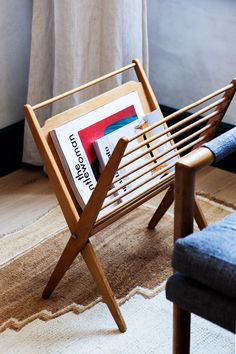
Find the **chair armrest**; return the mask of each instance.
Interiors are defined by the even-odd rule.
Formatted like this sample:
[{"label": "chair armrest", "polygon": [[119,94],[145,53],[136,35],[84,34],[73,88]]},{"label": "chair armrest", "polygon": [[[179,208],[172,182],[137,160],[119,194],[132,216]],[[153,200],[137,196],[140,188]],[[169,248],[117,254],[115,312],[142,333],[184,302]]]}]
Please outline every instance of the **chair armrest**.
[{"label": "chair armrest", "polygon": [[236,128],[233,129],[206,143],[200,148],[193,151],[179,160],[176,164],[175,173],[175,207],[174,234],[175,240],[181,237],[185,237],[193,232],[194,206],[194,201],[195,195],[194,191],[195,187],[195,178],[196,172],[205,167],[212,164],[213,162],[217,162],[223,158],[236,150]]},{"label": "chair armrest", "polygon": [[195,178],[196,172],[205,167],[212,164],[214,160],[214,155],[208,148],[202,147],[193,151],[179,160],[176,164],[175,171],[175,200],[174,223],[174,238],[175,240],[181,237],[187,236],[193,232],[194,209],[195,185]]}]

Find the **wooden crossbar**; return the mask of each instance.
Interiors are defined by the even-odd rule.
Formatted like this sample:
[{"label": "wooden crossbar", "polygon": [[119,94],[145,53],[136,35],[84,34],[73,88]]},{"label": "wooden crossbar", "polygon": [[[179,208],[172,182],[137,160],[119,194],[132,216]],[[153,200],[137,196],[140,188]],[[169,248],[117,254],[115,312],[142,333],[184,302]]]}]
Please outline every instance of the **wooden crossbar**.
[{"label": "wooden crossbar", "polygon": [[[220,106],[220,104],[226,101],[226,100],[225,96],[217,101],[211,104],[186,118],[181,120],[170,127],[166,129],[162,132],[154,135],[148,139],[147,139],[141,144],[139,144],[139,148],[157,139],[167,133],[188,123],[197,118],[206,112],[216,107]],[[175,115],[173,118],[173,114],[171,114],[159,122],[149,126],[150,127],[146,128],[141,132],[128,139],[129,143],[130,142],[136,139],[146,133],[151,131],[155,128],[163,124],[163,122],[168,122],[177,117]],[[124,157],[136,150],[136,148],[132,148],[134,149],[130,149],[125,153]]]},{"label": "wooden crossbar", "polygon": [[[24,111],[31,130],[44,162],[49,177],[71,233],[69,240],[43,292],[43,298],[48,298],[52,293],[78,254],[81,254],[121,333],[126,330],[126,325],[120,311],[102,267],[90,242],[89,238],[115,221],[165,189],[169,189],[147,226],[153,229],[173,201],[173,187],[176,159],[182,154],[212,138],[219,123],[222,119],[234,95],[236,87],[236,78],[230,84],[200,99],[164,118],[141,64],[136,58],[132,63],[80,86],[33,106],[25,105]],[[101,175],[84,210],[81,209],[76,200],[50,136],[50,131],[56,127],[66,123],[133,91],[137,91],[145,115],[157,109],[161,118],[160,121],[147,127],[134,136],[120,139]],[[79,105],[48,119],[42,128],[38,122],[35,111],[90,87],[133,68],[139,81],[131,81]],[[207,106],[169,126],[167,124],[184,113],[189,111],[206,102]],[[162,124],[163,132],[156,134],[150,135],[133,147],[132,143],[135,139],[142,138],[144,134],[149,133]],[[200,228],[207,223],[195,201],[196,213],[196,220]],[[208,101],[223,93],[223,97],[214,102],[208,103]],[[166,143],[171,145],[164,150],[159,151]],[[126,191],[120,193],[122,188],[129,187]],[[179,138],[186,133],[190,133],[181,139]],[[134,162],[139,160],[138,164],[134,166]],[[128,171],[122,172],[125,167]],[[153,156],[149,157],[152,151]],[[115,175],[120,171],[119,176]],[[141,159],[145,157],[145,162]]]},{"label": "wooden crossbar", "polygon": [[[176,138],[190,130],[191,130],[201,124],[218,115],[219,111],[218,110],[212,113],[185,127],[173,134],[168,136],[167,138],[162,140],[158,143],[146,149],[141,153],[129,160],[129,161],[125,162],[119,166],[119,169],[126,167],[133,162],[149,153],[168,142]],[[156,140],[164,135],[168,132],[168,133],[180,126],[183,124],[180,124],[176,123],[176,124],[172,126],[164,131],[156,135],[155,141]],[[142,143],[137,146],[133,149],[132,148],[132,153],[138,150],[149,143],[148,140],[145,140],[145,144]],[[123,157],[127,156],[126,152]]]},{"label": "wooden crossbar", "polygon": [[107,195],[107,197],[115,193],[125,186],[131,183],[135,180],[151,171],[156,169],[159,166],[172,159],[193,146],[197,143],[198,139],[195,140],[181,149],[179,149],[174,153],[166,158],[160,160],[160,158],[175,150],[190,140],[199,135],[213,126],[215,124],[207,124],[206,126],[193,133],[187,137],[174,144],[168,149],[161,153],[159,155],[149,159],[144,163],[143,163],[132,169],[132,168],[125,173],[116,178],[112,181],[112,184],[114,184],[137,171],[142,169],[144,167],[153,162],[157,163],[148,169],[147,169],[142,173],[137,176],[137,174],[131,181],[131,179],[120,186],[115,188],[111,188]]},{"label": "wooden crossbar", "polygon": [[[187,150],[196,144],[202,142],[206,140],[206,136],[202,136],[191,143],[185,146],[175,153],[169,157],[162,159],[159,163],[154,165],[138,175],[128,181],[123,183],[121,186],[111,189],[108,195],[106,196],[109,196],[115,193],[124,187],[150,172],[154,171],[157,167],[162,165],[166,162],[173,159],[173,158],[177,156],[181,153]],[[136,185],[136,186],[129,189],[125,192],[118,196],[113,198],[112,200],[104,204],[101,209],[103,209],[113,204],[134,191],[151,181],[157,177],[164,174],[165,173],[173,167],[174,167],[176,162],[174,162],[161,169],[157,172],[153,173],[150,177],[148,177],[143,181]],[[211,127],[210,123],[207,129]]]},{"label": "wooden crossbar", "polygon": [[37,104],[32,107],[34,111],[49,105],[55,102],[65,98],[81,91],[92,86],[108,79],[132,68],[135,67],[135,63],[132,63],[128,65],[112,72],[102,76],[85,84],[61,94],[56,96],[52,98]]}]

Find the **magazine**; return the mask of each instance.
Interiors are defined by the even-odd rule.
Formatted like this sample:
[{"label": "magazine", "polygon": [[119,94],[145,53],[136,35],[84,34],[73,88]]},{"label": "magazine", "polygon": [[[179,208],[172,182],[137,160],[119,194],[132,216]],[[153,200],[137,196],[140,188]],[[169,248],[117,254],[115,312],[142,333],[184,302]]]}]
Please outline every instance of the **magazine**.
[{"label": "magazine", "polygon": [[[170,140],[159,147],[140,157],[125,167],[118,170],[115,176],[116,179],[120,178],[113,186],[113,188],[120,188],[115,194],[120,196],[119,202],[129,201],[135,194],[140,193],[149,187],[154,185],[167,173],[171,172],[174,168],[172,167],[150,181],[145,183],[146,180],[159,170],[166,168],[169,165],[176,161],[177,157],[171,158],[175,150],[168,152],[158,160],[160,155],[172,146]],[[126,136],[130,137],[151,125],[163,119],[157,109],[140,119],[130,123],[119,129],[113,131],[93,143],[101,168],[103,169],[107,163],[119,139]],[[162,142],[167,138],[167,134],[163,134],[163,135],[151,142],[146,144],[139,149],[131,153],[122,159],[122,164],[132,160],[146,150],[155,145]],[[136,139],[132,140],[129,144],[129,149],[132,149],[138,146],[138,144],[157,134],[162,133],[165,129],[164,125],[162,124]],[[159,165],[160,160],[165,158],[170,157],[170,160]],[[138,170],[123,178],[120,177],[135,169]],[[144,164],[149,160],[155,158],[157,159],[140,168],[140,166]],[[137,187],[136,191],[132,191],[126,195],[121,196],[129,190],[134,188]],[[144,175],[139,177],[143,172],[147,171]]]},{"label": "magazine", "polygon": [[130,123],[136,121],[144,115],[141,103],[137,92],[134,91],[94,110],[54,129],[50,133],[52,139],[59,156],[61,162],[73,191],[78,202],[82,209],[85,207],[96,185],[99,174],[99,163],[92,143],[112,131]]},{"label": "magazine", "polygon": [[[168,135],[169,134],[165,133],[158,138],[153,140],[152,142],[147,145],[147,149],[148,148],[162,142],[164,143],[156,149],[155,149],[151,152],[150,153],[150,157],[158,156],[166,151],[172,147],[171,139],[167,142],[163,142],[167,139]],[[162,120],[162,118],[158,110],[156,109],[143,117],[142,122],[139,127],[140,129],[144,129]],[[143,135],[143,139],[147,139],[155,135],[157,135],[163,133],[166,129],[165,125],[164,124],[160,124],[149,132]],[[161,169],[170,165],[177,161],[178,157],[176,156],[171,159],[165,163],[159,166],[158,169]],[[175,149],[171,151],[166,153],[165,154],[162,158],[163,159],[168,157],[169,159],[177,150]],[[171,167],[166,173],[174,170],[174,167]],[[155,160],[154,163],[156,163]]]}]

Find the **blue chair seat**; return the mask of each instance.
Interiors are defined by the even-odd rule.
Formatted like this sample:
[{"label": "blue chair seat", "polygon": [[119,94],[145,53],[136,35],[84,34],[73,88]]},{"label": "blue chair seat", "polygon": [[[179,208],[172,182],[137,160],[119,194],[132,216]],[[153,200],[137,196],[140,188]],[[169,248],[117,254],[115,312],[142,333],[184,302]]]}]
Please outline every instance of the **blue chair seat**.
[{"label": "blue chair seat", "polygon": [[222,327],[234,333],[235,333],[236,309],[236,302],[234,298],[224,295],[216,290],[210,289],[197,281],[187,277],[180,273],[177,272],[169,278],[166,285],[166,298],[171,301],[186,311],[193,313]]},{"label": "blue chair seat", "polygon": [[195,233],[182,239],[178,239],[175,245],[172,260],[172,265],[178,272],[182,273],[187,277],[191,278],[202,284],[231,298],[236,299],[236,213],[233,213],[220,221],[212,225],[210,225],[200,232]]}]

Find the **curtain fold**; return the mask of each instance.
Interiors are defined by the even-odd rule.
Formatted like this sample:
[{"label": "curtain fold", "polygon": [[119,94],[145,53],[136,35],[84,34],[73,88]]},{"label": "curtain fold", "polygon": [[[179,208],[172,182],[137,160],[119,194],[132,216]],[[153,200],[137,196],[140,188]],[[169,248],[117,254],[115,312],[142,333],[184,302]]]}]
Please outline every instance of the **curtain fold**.
[{"label": "curtain fold", "polygon": [[[148,53],[146,0],[34,0],[33,7],[31,53],[27,102],[33,105],[98,77],[130,63],[133,58],[139,58],[148,74]],[[53,115],[112,88],[133,77],[133,73],[129,71],[122,76],[117,76],[106,81],[101,85],[97,85],[80,93],[60,101],[45,109],[39,111],[37,115],[41,124],[49,117]],[[35,165],[43,165],[33,140],[27,124],[25,128],[23,162]]]}]

